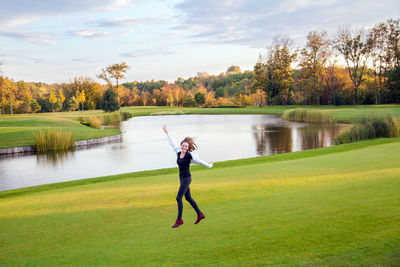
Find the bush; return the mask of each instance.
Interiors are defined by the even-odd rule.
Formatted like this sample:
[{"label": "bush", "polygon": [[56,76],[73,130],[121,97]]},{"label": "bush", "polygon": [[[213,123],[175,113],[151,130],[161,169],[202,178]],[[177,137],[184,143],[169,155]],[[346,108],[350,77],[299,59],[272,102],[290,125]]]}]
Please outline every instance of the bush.
[{"label": "bush", "polygon": [[292,109],[285,111],[282,117],[287,120],[292,121],[302,122],[319,123],[336,123],[332,114],[327,112],[316,110],[305,109],[301,108],[296,108],[298,109]]},{"label": "bush", "polygon": [[394,117],[390,114],[386,115],[367,117],[363,118],[348,130],[344,132],[335,139],[335,144],[341,144],[359,141],[361,140],[385,137],[389,138],[394,137],[400,136],[400,131],[399,124]]}]

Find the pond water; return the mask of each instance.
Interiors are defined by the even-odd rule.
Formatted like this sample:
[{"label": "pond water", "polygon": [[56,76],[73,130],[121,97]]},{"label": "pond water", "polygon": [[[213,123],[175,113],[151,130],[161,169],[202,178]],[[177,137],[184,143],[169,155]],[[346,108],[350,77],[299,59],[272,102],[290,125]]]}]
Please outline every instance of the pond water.
[{"label": "pond water", "polygon": [[195,137],[199,149],[198,153],[201,159],[208,162],[213,161],[222,161],[303,150],[329,146],[333,145],[333,140],[347,125],[337,125],[333,126],[316,124],[289,122],[276,115],[169,115],[161,116],[134,117],[120,124],[124,139],[116,143],[105,144],[71,152],[52,153],[41,155],[32,154],[26,155],[3,156],[0,160],[0,191],[36,185],[123,173],[163,168],[176,167],[176,157],[162,129],[162,125],[166,124],[171,134],[178,144],[186,136]]}]

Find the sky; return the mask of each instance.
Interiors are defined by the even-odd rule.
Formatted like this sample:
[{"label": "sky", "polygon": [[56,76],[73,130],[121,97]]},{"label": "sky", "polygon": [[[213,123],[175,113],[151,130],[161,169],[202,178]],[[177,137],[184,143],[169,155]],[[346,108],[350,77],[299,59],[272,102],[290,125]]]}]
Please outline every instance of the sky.
[{"label": "sky", "polygon": [[173,83],[178,77],[186,78],[195,76],[199,71],[217,75],[232,65],[240,66],[242,70],[252,70],[260,53],[264,54],[274,37],[284,35],[293,39],[297,48],[305,45],[307,33],[314,30],[318,31],[325,30],[333,38],[339,26],[350,25],[354,28],[361,27],[367,28],[391,18],[398,18],[400,13],[400,1],[395,0],[263,0],[58,0],[0,0],[0,74],[16,81],[55,83],[68,82],[75,77],[86,76],[100,82],[96,75],[109,65],[124,62],[130,67],[124,81],[166,80]]}]

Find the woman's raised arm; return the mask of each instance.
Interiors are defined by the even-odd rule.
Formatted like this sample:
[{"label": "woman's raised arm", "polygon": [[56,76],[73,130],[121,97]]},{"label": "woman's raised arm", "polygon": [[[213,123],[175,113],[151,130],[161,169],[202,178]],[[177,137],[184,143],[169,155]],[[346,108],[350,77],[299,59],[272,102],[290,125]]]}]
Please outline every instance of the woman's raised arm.
[{"label": "woman's raised arm", "polygon": [[166,125],[163,125],[163,129],[165,133],[166,133],[170,144],[175,152],[175,153],[179,153],[181,151],[180,147],[176,145],[175,141],[174,141],[169,133],[167,128]]}]

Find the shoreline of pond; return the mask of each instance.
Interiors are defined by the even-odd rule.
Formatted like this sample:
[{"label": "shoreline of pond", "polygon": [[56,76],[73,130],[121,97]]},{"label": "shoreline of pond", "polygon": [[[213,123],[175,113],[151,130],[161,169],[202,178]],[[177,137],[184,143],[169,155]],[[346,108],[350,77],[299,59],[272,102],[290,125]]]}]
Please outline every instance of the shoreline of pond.
[{"label": "shoreline of pond", "polygon": [[[74,141],[74,148],[86,146],[90,146],[100,144],[114,142],[122,139],[122,134],[120,133],[121,134],[107,136],[98,138],[94,138]],[[21,153],[36,153],[36,147],[35,145],[32,145],[28,146],[20,146],[5,148],[0,148],[0,155],[11,155]]]}]

